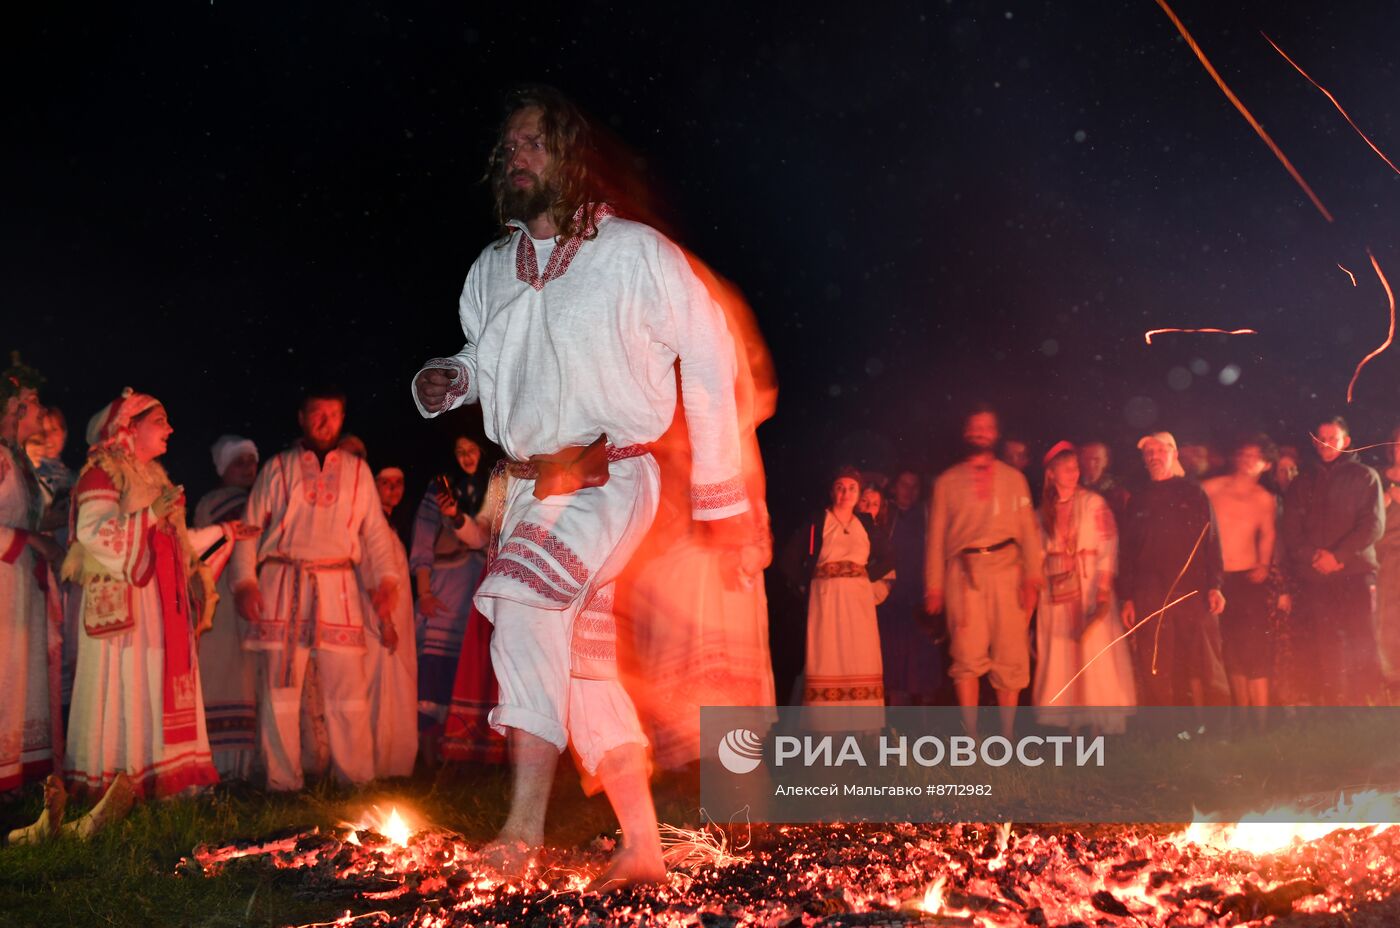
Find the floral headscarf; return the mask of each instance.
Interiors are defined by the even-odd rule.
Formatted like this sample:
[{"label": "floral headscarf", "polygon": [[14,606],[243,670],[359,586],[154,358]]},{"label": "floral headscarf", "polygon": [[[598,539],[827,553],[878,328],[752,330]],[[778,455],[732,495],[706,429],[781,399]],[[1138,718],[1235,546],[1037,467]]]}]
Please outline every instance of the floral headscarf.
[{"label": "floral headscarf", "polygon": [[90,450],[122,450],[134,454],[134,433],[131,426],[133,419],[161,403],[151,395],[136,392],[127,386],[120,396],[97,413],[88,423],[86,435]]}]

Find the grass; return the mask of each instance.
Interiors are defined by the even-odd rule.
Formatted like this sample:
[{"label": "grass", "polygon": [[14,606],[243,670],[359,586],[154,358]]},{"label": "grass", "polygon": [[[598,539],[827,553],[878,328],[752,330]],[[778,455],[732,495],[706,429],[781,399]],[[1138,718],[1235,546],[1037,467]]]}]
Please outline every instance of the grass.
[{"label": "grass", "polygon": [[[244,788],[221,788],[202,796],[138,805],[126,820],[86,842],[63,838],[41,845],[0,848],[0,926],[111,926],[117,928],[272,926],[328,920],[343,913],[343,904],[295,898],[295,879],[280,879],[264,867],[228,866],[220,876],[209,878],[180,875],[179,864],[199,843],[222,844],[241,838],[264,837],[287,828],[329,827],[356,818],[367,806],[404,803],[428,821],[483,842],[491,837],[503,821],[509,789],[504,769],[477,768],[430,780],[389,781],[354,791],[323,783],[298,794],[268,794]],[[563,763],[550,801],[548,843],[565,847],[585,844],[600,833],[612,834],[617,826],[604,797],[584,797],[571,770]],[[670,778],[657,785],[658,810],[663,820],[681,824],[697,818],[694,781]],[[7,829],[33,821],[40,811],[39,790],[31,786],[18,800],[0,807],[0,825]],[[73,805],[72,815],[82,814],[83,806]]]}]

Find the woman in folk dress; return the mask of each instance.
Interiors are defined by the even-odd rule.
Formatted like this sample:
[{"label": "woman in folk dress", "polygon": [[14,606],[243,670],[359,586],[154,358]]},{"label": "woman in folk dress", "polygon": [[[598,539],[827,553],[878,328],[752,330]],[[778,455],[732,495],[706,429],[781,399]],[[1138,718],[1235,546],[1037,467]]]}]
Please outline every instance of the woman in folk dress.
[{"label": "woman in folk dress", "polygon": [[[1036,637],[1038,658],[1032,695],[1040,723],[1078,728],[1087,727],[1105,733],[1121,733],[1136,698],[1131,658],[1125,642],[1103,650],[1121,631],[1113,589],[1119,539],[1112,513],[1103,497],[1079,485],[1079,464],[1075,446],[1063,441],[1051,448],[1044,460],[1046,473],[1040,515],[1045,554],[1046,583],[1041,589]],[[1058,699],[1054,698],[1073,678],[1073,682]],[[1094,659],[1076,680],[1074,676]]]},{"label": "woman in folk dress", "polygon": [[102,793],[111,787],[145,797],[163,797],[219,780],[211,759],[195,652],[195,626],[209,601],[212,579],[199,559],[222,535],[226,544],[257,533],[235,519],[192,531],[186,528],[183,489],[172,484],[157,459],[164,454],[171,429],[165,409],[155,398],[127,390],[94,419],[92,450],[74,491],[72,543],[63,572],[82,586],[82,619],[65,763],[68,782],[83,792]]},{"label": "woman in folk dress", "polygon": [[[884,707],[883,671],[876,607],[888,592],[892,571],[888,570],[883,536],[876,532],[868,516],[854,511],[861,494],[861,476],[854,468],[844,468],[836,475],[831,488],[831,504],[805,528],[807,552],[802,573],[808,584],[807,643],[803,704],[814,707]],[[883,712],[878,717],[861,714],[853,728],[882,728]]]}]

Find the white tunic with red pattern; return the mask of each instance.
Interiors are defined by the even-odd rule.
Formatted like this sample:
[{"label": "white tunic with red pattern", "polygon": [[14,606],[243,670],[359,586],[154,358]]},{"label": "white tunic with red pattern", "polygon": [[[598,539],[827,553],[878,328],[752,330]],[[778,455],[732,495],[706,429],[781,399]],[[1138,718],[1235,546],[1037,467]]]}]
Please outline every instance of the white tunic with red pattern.
[{"label": "white tunic with red pattern", "polygon": [[[382,512],[372,474],[362,458],[334,449],[320,462],[315,453],[298,444],[268,460],[250,492],[244,521],[263,528],[259,539],[238,542],[230,567],[233,588],[250,579],[259,580],[263,598],[263,622],[248,623],[243,647],[252,650],[286,650],[288,646],[347,651],[365,651],[366,636],[359,576],[374,587],[395,572],[394,535]],[[372,554],[372,569],[360,563],[366,553]]]},{"label": "white tunic with red pattern", "polygon": [[[736,356],[724,316],[677,246],[649,226],[617,218],[604,207],[597,215],[597,238],[539,245],[550,253],[541,271],[536,245],[519,222],[509,240],[486,247],[469,271],[460,300],[459,315],[467,343],[455,356],[428,361],[423,367],[455,370],[446,408],[479,401],[487,434],[515,461],[591,443],[603,433],[614,447],[654,442],[669,426],[677,406],[677,362],[693,456],[691,502],[695,520],[717,520],[749,510],[742,473],[735,394]],[[499,551],[477,594],[477,605],[490,619],[493,600],[504,599],[573,615],[620,570],[653,518],[657,496],[655,461],[645,457],[614,462],[608,485],[536,501],[530,481],[513,481],[503,517]]]}]

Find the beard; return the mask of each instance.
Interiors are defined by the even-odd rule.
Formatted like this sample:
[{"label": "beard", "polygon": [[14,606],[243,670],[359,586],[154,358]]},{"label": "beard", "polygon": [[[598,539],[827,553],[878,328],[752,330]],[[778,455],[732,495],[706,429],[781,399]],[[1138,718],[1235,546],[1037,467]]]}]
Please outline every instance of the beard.
[{"label": "beard", "polygon": [[[506,177],[506,184],[501,200],[503,212],[506,218],[526,222],[548,211],[557,197],[559,191],[551,184],[545,183],[537,176],[525,171],[518,171]],[[526,187],[515,187],[511,179],[522,174],[533,178],[534,183]]]},{"label": "beard", "polygon": [[973,440],[963,436],[961,441],[963,448],[963,457],[966,458],[982,454],[993,453],[995,450],[995,441],[989,442],[984,442],[980,440]]}]

